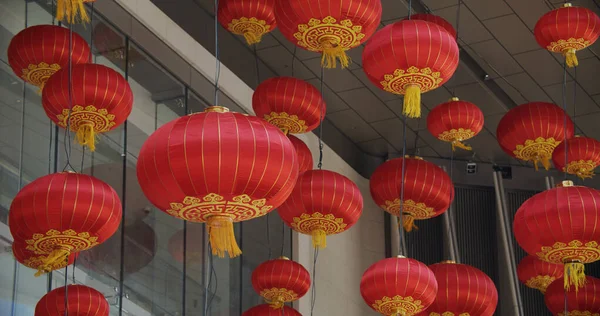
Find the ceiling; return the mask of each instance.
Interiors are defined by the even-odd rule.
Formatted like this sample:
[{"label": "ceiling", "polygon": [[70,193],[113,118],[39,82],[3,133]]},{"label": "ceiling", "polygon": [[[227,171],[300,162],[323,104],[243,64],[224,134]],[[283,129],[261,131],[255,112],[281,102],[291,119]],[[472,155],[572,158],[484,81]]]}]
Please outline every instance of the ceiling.
[{"label": "ceiling", "polygon": [[[498,163],[522,164],[504,153],[495,140],[495,132],[498,122],[508,109],[528,101],[546,101],[562,105],[562,82],[563,76],[562,57],[539,47],[533,36],[533,29],[538,18],[553,8],[562,5],[563,1],[549,0],[499,0],[493,1],[471,0],[414,0],[413,12],[430,12],[444,18],[456,27],[457,16],[460,16],[458,42],[461,49],[461,63],[453,78],[441,88],[422,95],[425,115],[433,107],[448,100],[453,94],[480,107],[485,116],[485,129],[468,143],[474,147],[474,152],[456,151],[455,158]],[[353,61],[348,69],[325,70],[323,95],[327,103],[326,120],[348,140],[336,140],[356,147],[365,154],[383,158],[400,153],[403,145],[402,100],[397,96],[378,89],[367,78],[361,67],[362,45],[348,52]],[[589,49],[578,53],[581,67],[577,70],[577,83],[573,82],[574,70],[568,71],[568,111],[577,125],[579,134],[600,138],[600,130],[593,127],[600,118],[600,86],[594,75],[600,72],[600,41]],[[279,75],[293,75],[309,82],[318,88],[320,83],[320,55],[297,48],[292,68],[294,45],[286,40],[277,29],[265,36],[257,48],[260,80]],[[214,53],[213,0],[152,0],[155,4],[192,36]],[[243,38],[227,33],[223,28],[219,28],[220,59],[252,88],[258,83],[253,51],[243,43]],[[439,141],[427,131],[424,115],[420,120],[408,119],[407,148],[409,154],[417,149],[420,155],[428,157],[451,157],[450,144]],[[381,27],[404,18],[408,15],[407,0],[382,0],[383,12]],[[572,4],[586,7],[600,13],[600,0],[576,0]],[[573,103],[574,89],[576,94],[576,107]]]}]

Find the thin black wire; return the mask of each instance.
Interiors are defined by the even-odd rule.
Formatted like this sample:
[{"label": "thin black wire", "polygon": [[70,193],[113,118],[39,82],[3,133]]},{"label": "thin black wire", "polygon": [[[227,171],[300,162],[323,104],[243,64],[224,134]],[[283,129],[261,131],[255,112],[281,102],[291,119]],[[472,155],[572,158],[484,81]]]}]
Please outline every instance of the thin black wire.
[{"label": "thin black wire", "polygon": [[[324,103],[321,105],[319,123],[320,121],[319,130],[319,136],[318,134],[319,142],[319,157],[318,164],[317,166],[319,170],[322,170],[323,158],[323,146],[324,148],[322,137],[323,139],[323,119],[325,114],[324,112],[325,108],[324,107]],[[321,67],[321,73],[320,90],[322,96],[324,92],[324,69],[325,68]]]},{"label": "thin black wire", "polygon": [[280,256],[282,257],[284,256],[285,244],[286,237],[285,230],[285,223],[282,223],[282,238],[281,251]]},{"label": "thin black wire", "polygon": [[294,77],[295,71],[295,62],[297,47],[295,44],[294,47],[292,54],[291,71],[291,77]]},{"label": "thin black wire", "polygon": [[567,123],[568,119],[567,106],[567,66],[565,61],[563,65],[563,75],[562,96],[563,108],[564,112],[563,129],[563,141],[565,145],[565,160],[564,180],[567,180],[568,175],[566,165],[568,162],[568,153],[567,130]]},{"label": "thin black wire", "polygon": [[65,309],[64,314],[66,316],[68,316],[68,266],[69,265],[65,266],[64,277],[65,290],[64,305]]},{"label": "thin black wire", "polygon": [[312,280],[311,301],[311,316],[313,315],[315,305],[316,301],[316,270],[317,260],[319,252],[319,250],[316,246],[314,249],[313,259]]},{"label": "thin black wire", "polygon": [[[215,72],[214,95],[214,105],[218,105],[219,80],[220,78],[220,69],[221,63],[219,57],[220,56],[219,51],[218,33],[219,28],[219,24],[218,19],[215,18],[214,24],[215,32],[215,61],[216,59],[215,66]],[[217,12],[219,4],[219,0],[214,0],[214,14],[216,18]]]},{"label": "thin black wire", "polygon": [[458,0],[458,5],[456,17],[456,36],[457,42],[459,37],[459,32],[460,28],[459,27],[460,23],[460,19],[461,5],[462,1],[460,0]]},{"label": "thin black wire", "polygon": [[412,0],[409,0],[408,3],[408,20],[411,20],[412,14]]},{"label": "thin black wire", "polygon": [[402,156],[401,183],[400,206],[400,210],[398,214],[399,221],[398,222],[398,231],[399,235],[398,240],[398,255],[405,255],[402,248],[403,240],[404,236],[403,225],[399,224],[403,222],[404,197],[405,189],[405,176],[406,158],[407,136],[407,116],[403,114],[403,143]]},{"label": "thin black wire", "polygon": [[73,38],[73,26],[72,22],[69,26],[69,49],[68,72],[68,86],[69,94],[68,92],[69,102],[68,106],[69,108],[69,112],[67,118],[67,123],[65,132],[63,140],[65,147],[66,163],[63,169],[63,173],[69,166],[72,170],[76,169],[71,165],[70,160],[72,149],[71,143],[70,122],[71,115],[73,105],[72,94],[72,70]]}]

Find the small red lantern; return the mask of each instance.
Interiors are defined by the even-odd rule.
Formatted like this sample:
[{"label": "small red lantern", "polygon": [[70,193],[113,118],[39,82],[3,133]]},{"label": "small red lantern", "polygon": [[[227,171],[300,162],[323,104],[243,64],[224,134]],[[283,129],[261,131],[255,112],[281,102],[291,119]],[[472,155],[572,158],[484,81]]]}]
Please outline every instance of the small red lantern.
[{"label": "small red lantern", "polygon": [[78,253],[71,254],[66,260],[62,262],[58,261],[54,263],[50,266],[44,265],[44,259],[47,257],[43,255],[38,255],[34,252],[26,249],[27,244],[22,244],[19,242],[14,242],[12,245],[12,251],[14,256],[17,261],[27,267],[39,271],[34,275],[39,276],[45,273],[60,269],[72,264],[77,257]]},{"label": "small red lantern", "polygon": [[600,226],[600,191],[582,186],[575,186],[569,181],[563,181],[562,186],[539,193],[524,202],[515,215],[513,227],[515,237],[520,246],[528,253],[548,262],[558,264],[564,264],[565,288],[569,289],[572,284],[577,289],[582,287],[585,281],[584,264],[600,260],[600,231],[596,228]]},{"label": "small red lantern", "polygon": [[185,259],[188,264],[202,264],[204,256],[204,246],[203,242],[204,238],[203,231],[199,229],[195,229],[193,230],[188,228],[187,233],[186,248],[184,249],[184,230],[180,230],[171,236],[168,243],[168,250],[172,257],[178,262],[183,263],[184,261],[184,252],[185,250]]},{"label": "small red lantern", "polygon": [[[578,291],[567,292],[565,297],[565,293],[560,279],[550,285],[547,290],[545,296],[545,301],[547,308],[551,311],[553,315],[562,316],[591,316],[600,315],[600,287],[600,279],[588,276],[586,279],[585,286]],[[564,314],[565,310],[565,301],[567,305],[567,315]]]},{"label": "small red lantern", "polygon": [[312,85],[302,80],[290,77],[275,77],[263,81],[256,89],[253,95],[252,102],[253,109],[258,117],[264,118],[265,120],[281,129],[286,134],[290,133],[295,134],[310,132],[318,126],[324,118],[326,111],[326,106],[319,91]]},{"label": "small red lantern", "polygon": [[369,267],[364,273],[361,280],[360,287],[361,294],[364,300],[372,309],[381,314],[386,315],[401,315],[410,316],[415,315],[427,309],[434,301],[438,292],[438,283],[434,274],[426,265],[416,260],[400,256],[397,258],[388,258],[377,262]]},{"label": "small red lantern", "polygon": [[59,126],[65,128],[70,127],[71,131],[76,132],[76,138],[81,145],[87,145],[91,151],[95,151],[95,135],[113,130],[125,121],[131,112],[133,104],[133,94],[127,80],[117,72],[105,66],[97,64],[80,64],[72,67],[71,73],[66,69],[58,72],[48,80],[42,95],[42,105],[48,117]]},{"label": "small red lantern", "polygon": [[413,14],[410,16],[410,20],[421,20],[433,23],[438,25],[445,29],[453,38],[457,38],[456,37],[457,34],[455,29],[452,24],[451,25],[448,21],[441,17],[436,15],[423,13],[424,14]]},{"label": "small red lantern", "polygon": [[37,304],[35,310],[35,316],[77,315],[96,316],[109,316],[110,306],[102,293],[90,287],[82,285],[69,285],[66,287],[60,287],[53,290],[44,295]]},{"label": "small red lantern", "polygon": [[410,232],[415,227],[414,220],[428,219],[444,213],[449,207],[454,197],[454,187],[449,176],[439,167],[418,157],[413,158],[407,157],[405,161],[404,202],[401,202],[402,182],[402,158],[389,160],[378,167],[372,175],[370,181],[370,187],[371,195],[376,204],[389,213],[398,217],[402,216],[405,229]]},{"label": "small red lantern", "polygon": [[520,281],[528,287],[539,290],[540,292],[545,293],[548,286],[556,280],[563,277],[564,264],[557,264],[544,261],[533,255],[529,255],[522,259],[517,267],[517,274]]},{"label": "small red lantern", "polygon": [[218,7],[217,17],[222,26],[234,34],[239,35],[243,35],[249,46],[260,42],[263,35],[273,31],[276,27],[275,15],[274,14],[275,0],[253,0],[252,2],[236,0],[220,0]]},{"label": "small red lantern", "polygon": [[270,304],[273,309],[281,309],[285,303],[296,301],[307,293],[311,284],[310,273],[300,264],[292,261],[285,257],[280,258],[267,261],[259,265],[252,273],[252,283],[254,290]]},{"label": "small red lantern", "polygon": [[288,135],[288,136],[296,151],[298,157],[299,173],[302,173],[309,170],[313,169],[313,159],[312,154],[310,150],[306,144],[298,138],[292,135]]},{"label": "small red lantern", "polygon": [[196,113],[178,118],[157,129],[146,141],[140,151],[137,164],[138,181],[147,198],[159,209],[174,217],[195,222],[207,222],[213,254],[223,257],[227,251],[232,258],[241,254],[234,235],[233,223],[248,220],[265,215],[285,201],[293,189],[298,173],[298,165],[296,153],[289,139],[278,129],[260,118],[230,112],[225,108],[216,106],[207,108],[204,113]]},{"label": "small red lantern", "polygon": [[115,233],[119,226],[122,214],[122,206],[117,193],[109,186],[103,182],[93,177],[76,173],[62,172],[43,176],[31,182],[21,189],[12,202],[9,213],[9,225],[11,233],[15,240],[27,244],[26,249],[34,252],[38,255],[48,255],[43,261],[43,270],[51,270],[58,262],[67,262],[67,257],[73,253],[89,249],[103,242]]},{"label": "small red lantern", "polygon": [[363,199],[360,191],[356,184],[344,176],[335,172],[324,170],[309,170],[299,176],[293,191],[287,200],[278,208],[278,212],[283,221],[294,230],[303,234],[312,235],[313,246],[317,248],[326,248],[326,235],[342,233],[354,225],[362,214],[363,204]]},{"label": "small red lantern", "polygon": [[[590,178],[594,175],[594,170],[600,163],[600,142],[592,138],[575,136],[575,137],[567,140],[565,145],[565,141],[561,142],[554,151],[552,157],[555,167],[559,170],[563,171],[567,171],[567,173],[576,175],[582,179]],[[565,151],[568,148],[567,158],[569,163],[565,163]],[[565,170],[565,165],[567,166]]]},{"label": "small red lantern", "polygon": [[89,63],[90,49],[85,39],[84,39],[73,31],[71,45],[71,50],[69,51],[71,38],[69,29],[62,27],[51,25],[37,25],[26,28],[12,38],[7,51],[8,61],[15,74],[27,82],[36,86],[42,89],[49,78],[59,70],[63,68],[67,68],[70,60],[73,65]]},{"label": "small red lantern", "polygon": [[350,60],[344,52],[358,46],[367,40],[376,30],[380,23],[382,8],[380,1],[362,0],[343,0],[339,1],[329,0],[309,0],[304,2],[293,0],[278,0],[275,6],[275,13],[280,31],[287,39],[299,47],[310,51],[323,53],[321,65],[327,68],[335,68],[338,58],[342,68],[348,67]]},{"label": "small red lantern", "polygon": [[563,54],[566,58],[566,62],[569,67],[573,67],[578,66],[578,61],[576,55],[576,51],[584,49],[594,43],[600,35],[600,18],[593,11],[583,7],[574,7],[569,3],[565,3],[564,7],[553,10],[542,16],[535,26],[534,31],[535,38],[540,46],[552,52]]},{"label": "small red lantern", "polygon": [[450,101],[439,105],[432,109],[427,118],[427,127],[431,134],[443,141],[450,142],[453,150],[457,147],[467,150],[471,150],[472,148],[461,143],[475,136],[482,130],[484,123],[484,117],[482,112],[477,106],[469,102],[461,101],[454,96]]},{"label": "small red lantern", "polygon": [[283,312],[282,309],[273,309],[270,305],[266,304],[262,304],[251,308],[243,313],[242,316],[303,316],[299,312],[292,308],[287,306],[283,306]]},{"label": "small red lantern", "polygon": [[[553,152],[560,142],[564,140],[566,135],[567,140],[574,135],[574,127],[573,123],[566,113],[560,108],[554,104],[543,102],[533,102],[518,106],[508,111],[503,117],[499,123],[496,134],[498,142],[503,150],[511,156],[524,161],[533,162],[536,170],[540,161],[547,171],[550,166],[550,161]],[[565,129],[565,115],[567,121],[566,132]]]},{"label": "small red lantern", "polygon": [[434,302],[427,310],[427,315],[473,315],[492,316],[496,308],[498,301],[498,292],[492,280],[484,273],[480,270],[465,264],[457,264],[451,261],[447,261],[438,264],[434,264],[429,266],[436,278],[438,285],[438,294]]},{"label": "small red lantern", "polygon": [[449,80],[457,69],[459,61],[459,50],[455,38],[442,27],[434,23],[421,20],[404,20],[389,25],[378,31],[366,45],[362,57],[364,70],[370,80],[377,86],[383,90],[395,94],[404,95],[404,103],[403,114],[415,119],[421,116],[421,94],[439,87]]}]

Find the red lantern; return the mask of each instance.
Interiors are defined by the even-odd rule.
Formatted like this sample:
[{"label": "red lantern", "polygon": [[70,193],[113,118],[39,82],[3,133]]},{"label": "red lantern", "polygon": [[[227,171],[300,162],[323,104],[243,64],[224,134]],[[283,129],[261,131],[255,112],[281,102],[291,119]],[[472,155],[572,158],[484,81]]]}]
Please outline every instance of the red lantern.
[{"label": "red lantern", "polygon": [[14,242],[12,245],[12,251],[15,258],[18,262],[29,268],[37,270],[36,276],[40,276],[44,273],[60,269],[72,264],[77,257],[78,253],[71,254],[66,260],[62,262],[58,261],[49,266],[44,265],[44,259],[47,257],[43,255],[38,255],[34,252],[26,249],[27,244],[23,244],[19,242]]},{"label": "red lantern", "polygon": [[550,159],[555,148],[559,143],[565,139],[565,134],[568,139],[572,137],[574,133],[574,125],[570,118],[567,116],[567,124],[565,133],[565,117],[566,113],[560,108],[554,104],[542,102],[533,102],[518,106],[508,111],[503,117],[499,123],[496,134],[498,142],[503,150],[511,156],[521,160],[533,162],[536,170],[540,161],[547,171],[550,166]]},{"label": "red lantern", "polygon": [[468,265],[448,261],[429,266],[436,278],[438,285],[438,294],[434,302],[427,310],[427,315],[460,315],[483,316],[492,316],[498,303],[498,294],[495,286],[492,280],[484,273],[480,270]]},{"label": "red lantern", "polygon": [[326,235],[337,234],[346,231],[356,223],[362,213],[363,205],[363,199],[360,191],[356,184],[343,175],[328,170],[309,170],[299,176],[296,184],[289,198],[278,208],[278,212],[283,221],[294,230],[303,234],[312,234],[313,245],[317,248],[326,248]]},{"label": "red lantern", "polygon": [[528,287],[539,290],[543,293],[545,293],[548,286],[556,280],[563,277],[564,265],[552,263],[540,260],[539,258],[533,255],[529,255],[522,259],[517,267],[517,274],[520,281]]},{"label": "red lantern", "polygon": [[432,163],[424,161],[421,157],[410,158],[406,157],[405,162],[404,202],[401,204],[402,180],[402,158],[389,160],[378,167],[372,175],[370,181],[370,187],[371,195],[376,204],[389,213],[395,216],[403,216],[404,228],[409,232],[415,227],[414,220],[428,219],[444,213],[449,207],[454,197],[454,187],[450,178],[442,169]]},{"label": "red lantern", "polygon": [[360,287],[361,294],[366,303],[377,312],[384,315],[399,315],[410,316],[415,315],[427,309],[434,301],[438,292],[438,285],[434,273],[424,264],[416,260],[399,256],[398,258],[388,258],[377,262],[369,267],[364,273],[361,280]]},{"label": "red lantern", "polygon": [[303,141],[292,135],[288,135],[288,136],[296,151],[298,157],[299,173],[302,173],[309,170],[313,169],[313,159],[311,151],[308,147]]},{"label": "red lantern", "polygon": [[454,38],[456,38],[456,31],[454,27],[448,21],[441,17],[436,15],[430,14],[413,14],[410,16],[410,20],[421,20],[433,23],[443,28]]},{"label": "red lantern", "polygon": [[263,35],[270,32],[276,28],[276,24],[274,12],[275,0],[256,0],[251,2],[239,0],[219,0],[217,16],[218,20],[224,28],[237,35],[243,35],[249,46],[260,42]]},{"label": "red lantern", "polygon": [[258,117],[262,117],[270,123],[278,127],[286,134],[290,133],[294,134],[305,133],[312,131],[319,125],[324,118],[326,111],[326,106],[319,91],[312,85],[302,80],[290,77],[275,77],[263,81],[256,89],[253,95],[252,102],[253,109]]},{"label": "red lantern", "polygon": [[82,23],[86,23],[90,22],[90,18],[87,12],[84,3],[92,3],[97,0],[56,0],[56,16],[57,20],[65,22],[71,24],[77,21],[81,21]]},{"label": "red lantern", "polygon": [[26,28],[13,37],[10,43],[7,51],[8,61],[14,73],[25,81],[42,89],[49,78],[60,69],[68,67],[70,59],[73,65],[87,63],[89,63],[90,49],[86,41],[80,36],[74,32],[72,33],[71,51],[69,51],[69,45],[71,37],[69,29],[52,25],[37,25]]},{"label": "red lantern", "polygon": [[578,61],[576,57],[576,51],[584,49],[594,43],[600,35],[600,18],[593,11],[583,7],[572,7],[570,3],[565,3],[564,7],[553,10],[542,16],[535,26],[534,30],[535,38],[540,46],[552,52],[563,54],[566,58],[566,62],[569,67],[578,66]]},{"label": "red lantern", "polygon": [[427,117],[427,127],[431,134],[443,141],[451,142],[453,151],[457,147],[467,150],[473,149],[462,142],[476,136],[482,130],[484,122],[484,117],[482,111],[475,105],[469,102],[461,101],[458,98],[454,97],[449,101],[433,108]]},{"label": "red lantern", "polygon": [[290,260],[284,256],[279,258],[267,261],[259,265],[252,273],[252,283],[254,290],[270,304],[272,308],[281,309],[285,303],[296,301],[307,293],[310,287],[311,282],[309,272],[300,264]]},{"label": "red lantern", "polygon": [[572,182],[563,180],[563,186],[542,192],[530,198],[518,209],[514,219],[514,235],[520,246],[528,253],[550,263],[565,264],[565,288],[569,289],[570,285],[575,285],[576,289],[581,287],[585,281],[583,263],[590,263],[600,259],[600,232],[597,228],[600,224],[600,191],[582,186],[572,186]]},{"label": "red lantern", "polygon": [[38,255],[48,255],[43,261],[43,270],[51,270],[53,266],[61,262],[65,262],[70,254],[89,249],[103,242],[115,233],[121,220],[122,208],[118,195],[112,188],[103,182],[93,177],[76,173],[63,172],[43,176],[33,181],[21,189],[12,202],[9,213],[9,225],[11,233],[16,241],[27,243],[26,249],[34,252]]},{"label": "red lantern", "polygon": [[565,171],[565,166],[567,165],[566,169],[567,173],[576,175],[583,179],[592,177],[594,173],[594,169],[600,164],[600,142],[592,138],[575,136],[575,137],[567,140],[568,156],[567,154],[568,163],[565,165],[565,143],[564,141],[559,144],[554,151],[552,157],[555,166],[558,170]]},{"label": "red lantern", "polygon": [[404,95],[404,104],[403,113],[409,117],[416,118],[421,116],[420,99],[420,94],[438,88],[450,79],[458,67],[459,59],[459,50],[455,38],[442,27],[430,22],[419,20],[404,20],[389,25],[378,31],[366,45],[362,57],[364,70],[370,80],[377,86],[385,91],[396,94]]},{"label": "red lantern", "polygon": [[195,230],[188,229],[187,232],[186,248],[184,249],[183,239],[184,241],[184,230],[180,230],[171,236],[168,243],[168,250],[172,257],[178,262],[183,263],[184,261],[184,250],[185,252],[185,259],[188,264],[202,264],[204,256],[204,247],[203,242],[204,238],[203,231],[199,229],[193,229]]},{"label": "red lantern", "polygon": [[[82,145],[87,145],[91,151],[95,151],[95,135],[113,130],[125,121],[131,112],[133,104],[133,94],[127,81],[117,72],[105,66],[97,64],[82,64],[73,66],[71,73],[67,69],[58,72],[48,80],[42,95],[42,105],[48,117],[58,125],[64,128],[70,127],[71,131],[75,131],[78,142]],[[71,86],[71,93],[68,92]]]},{"label": "red lantern", "polygon": [[67,288],[63,287],[56,288],[43,296],[36,306],[35,311],[35,316],[46,316],[69,315],[104,316],[109,316],[110,307],[103,294],[93,288],[82,285],[68,285]]},{"label": "red lantern", "polygon": [[303,316],[299,312],[292,308],[287,306],[283,306],[283,313],[281,309],[273,309],[270,305],[266,304],[262,304],[251,308],[243,313],[242,316]]},{"label": "red lantern", "polygon": [[178,118],[162,126],[149,137],[141,148],[137,164],[138,180],[147,198],[158,208],[174,217],[195,222],[204,222],[208,223],[212,252],[222,257],[228,251],[230,258],[241,254],[234,237],[233,223],[263,216],[281,204],[290,194],[298,174],[297,156],[289,139],[275,127],[260,118],[230,112],[224,107],[210,107],[203,113],[198,113]]},{"label": "red lantern", "polygon": [[381,2],[370,0],[344,0],[340,1],[326,0],[310,0],[306,1],[286,0],[276,1],[275,14],[281,33],[290,41],[299,47],[310,51],[323,53],[321,65],[327,68],[335,68],[337,63],[336,58],[340,61],[342,68],[348,67],[350,60],[344,52],[365,42],[376,30],[380,22],[382,11]]},{"label": "red lantern", "polygon": [[[600,281],[599,279],[587,276],[586,279],[586,285],[578,291],[566,292],[567,297],[565,298],[564,290],[560,279],[553,283],[549,286],[545,295],[545,301],[547,308],[551,311],[553,315],[562,316],[591,316],[600,315],[600,287]],[[565,307],[565,300],[566,302],[568,315],[564,315]]]}]

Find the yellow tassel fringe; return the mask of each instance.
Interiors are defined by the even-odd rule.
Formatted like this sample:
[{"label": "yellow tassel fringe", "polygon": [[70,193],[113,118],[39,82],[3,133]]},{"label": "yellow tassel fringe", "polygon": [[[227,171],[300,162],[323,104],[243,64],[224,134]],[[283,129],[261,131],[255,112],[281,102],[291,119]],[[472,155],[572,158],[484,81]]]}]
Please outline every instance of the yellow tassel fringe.
[{"label": "yellow tassel fringe", "polygon": [[53,270],[53,267],[57,266],[62,262],[66,263],[70,254],[70,251],[62,248],[55,250],[46,257],[47,258],[42,259],[42,265],[38,268],[38,272],[34,276],[38,277]]},{"label": "yellow tassel fringe", "polygon": [[576,173],[577,177],[578,177],[583,180],[588,179],[589,179],[593,178],[594,174],[594,172],[590,170],[581,170]]},{"label": "yellow tassel fringe", "polygon": [[271,301],[267,301],[271,308],[276,309],[281,309],[283,308],[285,304],[284,303],[283,297],[280,296],[275,299],[276,300]]},{"label": "yellow tassel fringe", "polygon": [[472,149],[472,147],[465,144],[460,141],[456,140],[455,140],[453,141],[452,142],[452,150],[455,151],[456,151],[456,147],[466,150],[471,151]]},{"label": "yellow tassel fringe", "polygon": [[95,139],[96,135],[94,130],[94,126],[91,124],[84,124],[80,125],[76,133],[76,138],[79,144],[83,146],[87,146],[93,153],[95,150]]},{"label": "yellow tassel fringe", "polygon": [[229,216],[220,216],[216,215],[209,217],[207,222],[208,226],[211,248],[212,246],[212,254],[224,258],[225,256],[225,252],[229,252],[229,257],[233,258],[238,256],[242,253],[238,245],[234,234],[233,221]]},{"label": "yellow tassel fringe", "polygon": [[541,163],[545,170],[549,170],[551,166],[550,161],[550,157],[544,154],[541,154],[534,157],[533,161],[535,170],[538,171],[538,163]]},{"label": "yellow tassel fringe", "polygon": [[343,47],[326,40],[321,43],[322,47],[322,56],[321,63],[322,67],[327,68],[336,68],[337,64],[337,60],[339,59],[342,68],[347,68],[352,60],[347,55]]},{"label": "yellow tassel fringe", "polygon": [[261,41],[262,36],[261,35],[251,31],[246,31],[248,32],[243,33],[243,35],[248,45],[252,45],[257,44]]},{"label": "yellow tassel fringe", "polygon": [[415,220],[413,216],[411,215],[406,214],[404,215],[403,216],[403,226],[406,232],[410,232],[414,229],[416,230],[420,229],[416,226],[414,222]]},{"label": "yellow tassel fringe", "polygon": [[574,49],[568,49],[564,51],[564,55],[566,59],[566,62],[567,66],[571,68],[579,66],[578,65],[578,60],[576,54],[576,50]]},{"label": "yellow tassel fringe", "polygon": [[326,248],[327,244],[326,239],[326,233],[324,230],[320,229],[316,229],[311,232],[312,238],[313,247],[315,248],[322,249]]},{"label": "yellow tassel fringe", "polygon": [[586,281],[584,264],[580,262],[566,262],[564,265],[564,289],[569,291],[572,284],[575,288],[575,290],[577,293],[579,289],[585,286]]},{"label": "yellow tassel fringe", "polygon": [[410,118],[417,118],[421,117],[421,95],[420,86],[416,85],[411,84],[411,85],[406,86],[405,90],[403,110],[403,114]]},{"label": "yellow tassel fringe", "polygon": [[56,15],[57,20],[61,21],[65,21],[71,24],[78,20],[84,23],[89,23],[90,19],[85,8],[84,4],[84,0],[57,0]]}]

